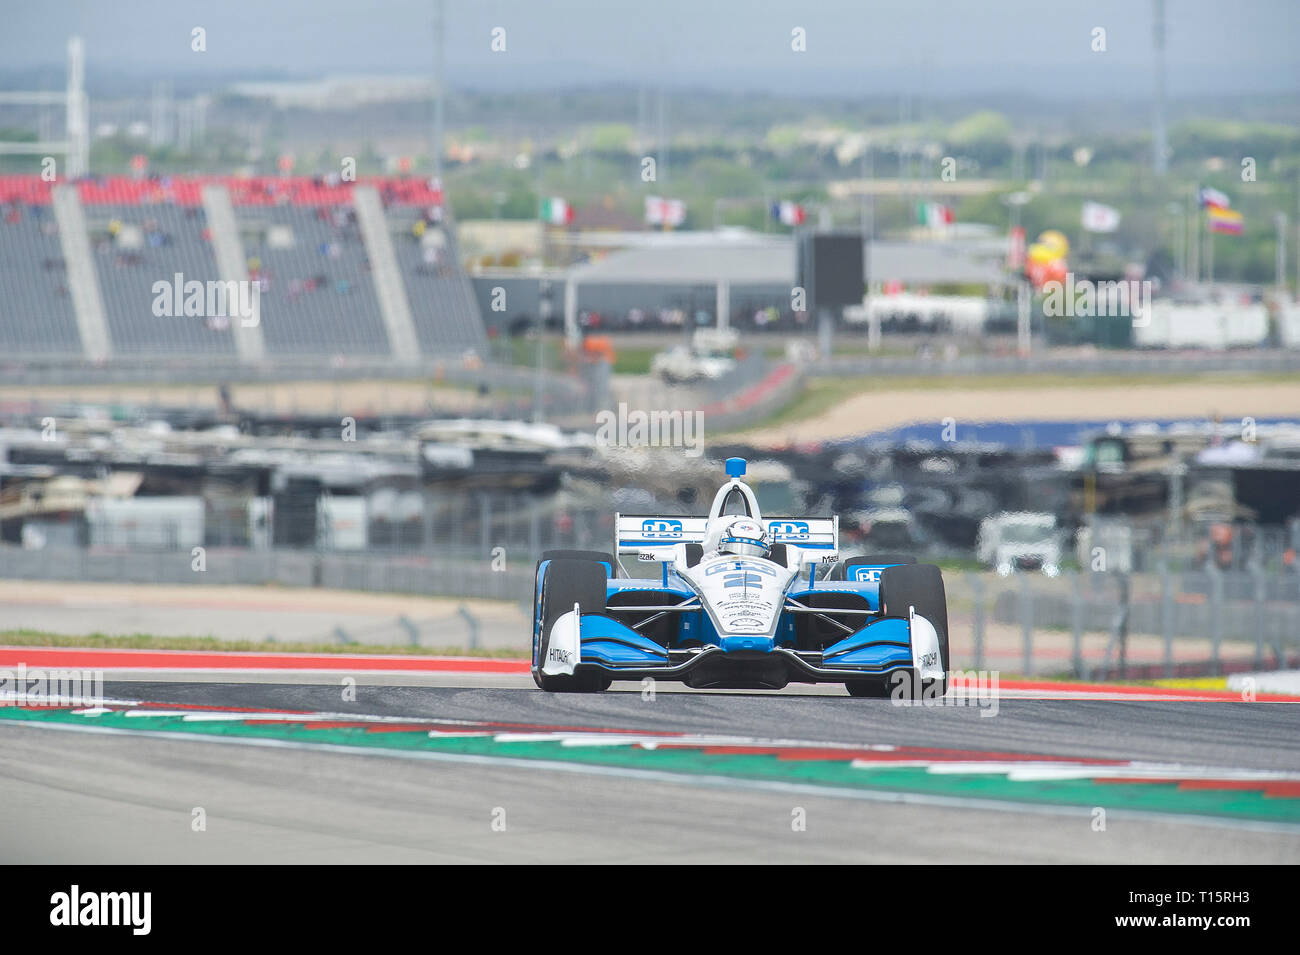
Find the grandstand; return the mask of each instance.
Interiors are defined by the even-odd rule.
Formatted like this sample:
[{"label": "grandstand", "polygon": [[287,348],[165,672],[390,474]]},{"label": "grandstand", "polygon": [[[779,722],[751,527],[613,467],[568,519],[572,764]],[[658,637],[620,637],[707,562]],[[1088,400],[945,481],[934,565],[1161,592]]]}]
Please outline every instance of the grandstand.
[{"label": "grandstand", "polygon": [[265,224],[251,240],[246,233],[244,245],[249,255],[250,275],[262,279],[263,332],[269,354],[383,355],[391,352],[370,268],[370,262],[354,215],[348,206],[321,206],[314,208],[290,205],[267,210]]},{"label": "grandstand", "polygon": [[161,280],[171,283],[175,275],[204,282],[220,279],[201,206],[149,205],[96,206],[86,220],[110,338],[115,354],[123,357],[157,354],[234,354],[233,340],[226,321],[205,316],[154,315],[154,283]]},{"label": "grandstand", "polygon": [[[31,176],[0,176],[0,351],[9,359],[65,358],[105,361],[170,357],[226,361],[384,359],[400,364],[482,353],[486,335],[469,280],[460,267],[452,226],[444,211],[441,191],[423,180],[404,177],[341,182],[337,177],[90,177],[62,186]],[[239,316],[230,314],[155,315],[156,282],[174,285],[177,274],[186,282],[256,281],[261,296],[258,327],[241,330]],[[255,347],[239,347],[238,335],[253,336]]]},{"label": "grandstand", "polygon": [[48,206],[9,204],[0,210],[0,355],[13,356],[28,354],[53,355],[80,353],[81,346],[57,224]]},{"label": "grandstand", "polygon": [[482,325],[482,315],[472,287],[459,267],[460,255],[453,231],[441,223],[432,223],[408,209],[390,211],[389,218],[394,227],[394,250],[412,308],[412,316],[421,350],[435,353],[455,348],[467,329]]}]

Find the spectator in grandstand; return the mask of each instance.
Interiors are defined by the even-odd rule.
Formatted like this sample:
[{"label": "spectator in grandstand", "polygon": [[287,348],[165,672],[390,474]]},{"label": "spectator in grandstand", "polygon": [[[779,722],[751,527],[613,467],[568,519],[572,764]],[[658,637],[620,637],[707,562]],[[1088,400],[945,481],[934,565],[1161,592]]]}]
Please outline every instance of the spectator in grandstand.
[{"label": "spectator in grandstand", "polygon": [[432,244],[428,244],[422,250],[422,258],[423,264],[422,271],[429,272],[436,272],[440,266],[440,251],[438,247]]}]

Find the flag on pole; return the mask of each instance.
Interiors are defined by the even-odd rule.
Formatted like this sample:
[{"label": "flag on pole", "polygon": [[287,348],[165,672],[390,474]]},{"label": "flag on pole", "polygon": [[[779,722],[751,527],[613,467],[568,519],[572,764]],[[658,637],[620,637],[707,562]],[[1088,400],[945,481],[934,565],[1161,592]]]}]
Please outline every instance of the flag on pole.
[{"label": "flag on pole", "polygon": [[1024,268],[1026,253],[1026,230],[1022,227],[1017,226],[1010,231],[1007,261],[1007,267],[1013,271],[1019,272]]},{"label": "flag on pole", "polygon": [[1230,201],[1226,194],[1214,189],[1206,187],[1202,187],[1199,191],[1199,204],[1204,208],[1213,208],[1228,209],[1230,206]]},{"label": "flag on pole", "polygon": [[540,217],[545,223],[560,225],[570,224],[573,220],[573,209],[565,199],[556,197],[542,199]]},{"label": "flag on pole", "polygon": [[684,222],[686,215],[686,207],[684,201],[677,199],[667,199],[656,196],[647,196],[645,200],[645,222],[650,225],[657,225],[678,226]]},{"label": "flag on pole", "polygon": [[789,201],[780,201],[772,204],[771,210],[772,218],[787,226],[795,226],[804,224],[806,216],[805,211],[802,205]]},{"label": "flag on pole", "polygon": [[1082,208],[1081,225],[1084,230],[1096,233],[1110,233],[1116,231],[1120,224],[1121,216],[1118,210],[1103,204],[1086,200]]},{"label": "flag on pole", "polygon": [[955,219],[952,207],[937,203],[926,202],[918,205],[918,220],[922,225],[932,228],[936,228],[953,224]]},{"label": "flag on pole", "polygon": [[1207,222],[1209,231],[1214,233],[1238,235],[1243,233],[1244,225],[1244,218],[1240,212],[1215,206],[1208,206],[1207,211]]}]

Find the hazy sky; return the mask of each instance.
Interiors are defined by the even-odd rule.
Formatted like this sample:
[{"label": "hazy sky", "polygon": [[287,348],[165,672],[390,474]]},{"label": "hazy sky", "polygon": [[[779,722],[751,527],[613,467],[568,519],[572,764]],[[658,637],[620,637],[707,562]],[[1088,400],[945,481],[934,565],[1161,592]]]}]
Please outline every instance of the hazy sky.
[{"label": "hazy sky", "polygon": [[[447,79],[452,86],[509,89],[617,83],[849,94],[911,92],[924,96],[1025,90],[1041,96],[1147,94],[1151,88],[1152,0],[659,0],[445,0]],[[433,0],[0,0],[0,67],[60,65],[69,33],[85,37],[91,78],[100,67],[164,79],[194,72],[219,76],[280,70],[309,75],[352,72],[421,73],[430,71]],[[1300,92],[1300,0],[1166,0],[1170,95],[1224,92]],[[207,53],[190,51],[191,28],[207,30]],[[807,53],[791,52],[791,29],[807,30]],[[506,53],[489,50],[493,27],[506,29]],[[1106,29],[1107,52],[1091,51],[1093,28]]]}]

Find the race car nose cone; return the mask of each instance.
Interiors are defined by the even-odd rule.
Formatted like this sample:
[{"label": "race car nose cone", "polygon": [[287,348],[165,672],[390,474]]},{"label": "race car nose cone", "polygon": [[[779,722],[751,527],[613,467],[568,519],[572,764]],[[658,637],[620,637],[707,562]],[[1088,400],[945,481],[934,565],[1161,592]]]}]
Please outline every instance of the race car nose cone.
[{"label": "race car nose cone", "polygon": [[721,649],[725,652],[753,651],[768,652],[774,648],[774,641],[768,638],[759,636],[723,636],[720,640]]}]

